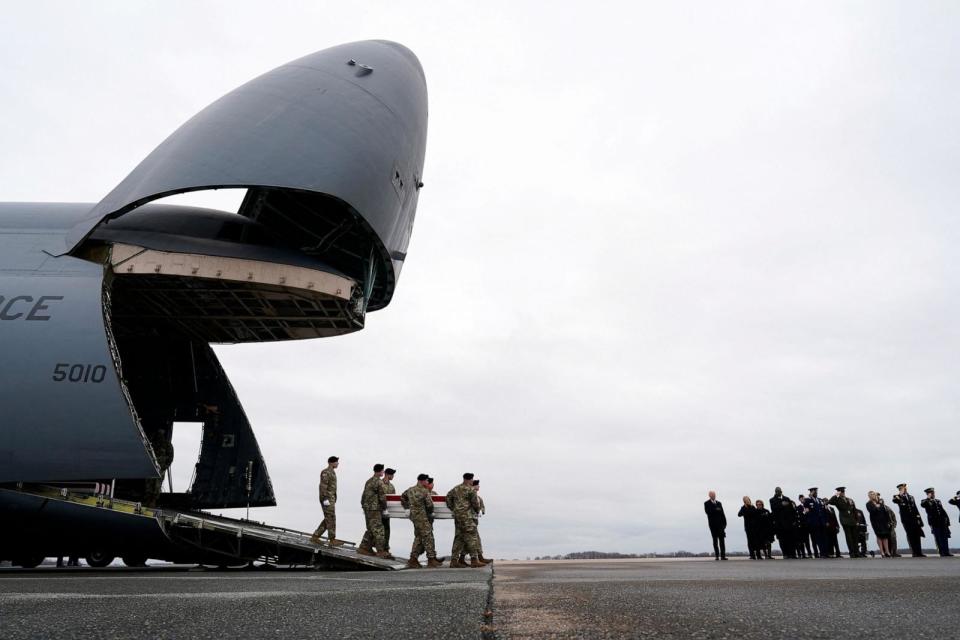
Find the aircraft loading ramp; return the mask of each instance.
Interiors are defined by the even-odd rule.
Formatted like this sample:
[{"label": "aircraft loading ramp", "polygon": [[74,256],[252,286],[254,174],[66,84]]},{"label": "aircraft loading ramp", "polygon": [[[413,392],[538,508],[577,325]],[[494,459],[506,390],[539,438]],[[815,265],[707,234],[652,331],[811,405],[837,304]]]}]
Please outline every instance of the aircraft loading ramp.
[{"label": "aircraft loading ramp", "polygon": [[211,515],[204,512],[144,507],[138,503],[110,498],[110,485],[101,484],[95,491],[79,491],[74,488],[33,485],[8,486],[0,488],[0,519],[9,525],[0,535],[0,556],[31,558],[38,564],[43,557],[74,555],[84,556],[93,551],[108,564],[111,557],[169,560],[178,563],[235,566],[257,561],[270,565],[362,570],[399,570],[405,568],[405,562],[357,554],[355,543],[345,542],[341,547],[311,540],[311,534],[255,522]]},{"label": "aircraft loading ramp", "polygon": [[157,514],[173,542],[193,547],[200,551],[242,558],[254,557],[269,564],[285,566],[313,566],[346,569],[399,570],[405,568],[405,562],[357,554],[354,542],[346,542],[341,546],[332,546],[326,543],[314,543],[307,533],[245,521],[198,513],[164,511]]}]

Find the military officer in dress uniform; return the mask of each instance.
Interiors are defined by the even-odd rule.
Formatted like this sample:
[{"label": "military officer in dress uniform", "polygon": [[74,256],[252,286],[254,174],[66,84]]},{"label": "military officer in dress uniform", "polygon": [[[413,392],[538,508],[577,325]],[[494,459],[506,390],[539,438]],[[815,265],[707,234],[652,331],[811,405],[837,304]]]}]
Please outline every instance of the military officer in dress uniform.
[{"label": "military officer in dress uniform", "polygon": [[826,536],[827,515],[823,504],[818,496],[818,487],[813,487],[808,489],[808,497],[804,499],[804,507],[806,511],[806,519],[813,541],[814,552],[815,556],[822,558],[828,557],[829,551]]},{"label": "military officer in dress uniform", "polygon": [[[386,495],[393,495],[397,493],[392,481],[396,473],[396,470],[388,467],[384,472],[383,482]],[[391,532],[390,525],[390,519],[387,515],[383,515],[382,520],[384,530],[385,550],[389,552],[390,546],[390,536]]]},{"label": "military officer in dress uniform", "polygon": [[829,499],[828,504],[836,507],[839,513],[839,520],[843,529],[850,558],[865,557],[860,555],[859,550],[858,537],[858,525],[856,517],[856,506],[854,500],[845,495],[846,488],[842,486],[836,488],[836,494]]},{"label": "military officer in dress uniform", "polygon": [[339,457],[330,455],[327,467],[320,472],[319,497],[324,518],[311,537],[312,542],[319,543],[324,532],[328,533],[330,545],[341,546],[344,542],[336,538],[336,520],[337,480],[336,470],[339,465]]},{"label": "military officer in dress uniform", "polygon": [[960,491],[957,491],[955,496],[948,501],[950,505],[951,504],[958,507],[959,510],[960,508]]},{"label": "military officer in dress uniform", "polygon": [[913,557],[927,557],[922,552],[921,538],[925,536],[921,517],[914,499],[908,492],[906,483],[897,484],[898,494],[893,496],[892,501],[898,505],[900,513],[901,522],[907,534]]},{"label": "military officer in dress uniform", "polygon": [[727,560],[725,553],[725,529],[727,525],[727,521],[720,501],[716,500],[716,493],[712,490],[708,492],[708,500],[704,502],[704,508],[708,521],[708,526],[711,533],[713,546],[715,553],[715,560]]},{"label": "military officer in dress uniform", "polygon": [[940,556],[945,557],[949,557],[953,555],[950,551],[949,545],[950,531],[950,519],[940,500],[935,497],[935,491],[933,487],[925,489],[926,497],[920,504],[926,510],[928,523],[933,533]]}]

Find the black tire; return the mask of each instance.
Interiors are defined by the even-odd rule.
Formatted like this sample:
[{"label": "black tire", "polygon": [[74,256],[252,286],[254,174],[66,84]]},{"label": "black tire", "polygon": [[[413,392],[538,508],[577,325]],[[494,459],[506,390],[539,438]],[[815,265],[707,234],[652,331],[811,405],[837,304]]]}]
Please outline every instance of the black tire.
[{"label": "black tire", "polygon": [[106,567],[112,563],[115,557],[103,551],[93,551],[84,558],[89,567],[100,568]]},{"label": "black tire", "polygon": [[146,555],[134,554],[121,555],[121,559],[125,566],[130,567],[145,567],[148,559]]},{"label": "black tire", "polygon": [[30,569],[35,568],[41,564],[46,557],[40,556],[27,556],[18,558],[12,561],[12,564],[23,568]]}]

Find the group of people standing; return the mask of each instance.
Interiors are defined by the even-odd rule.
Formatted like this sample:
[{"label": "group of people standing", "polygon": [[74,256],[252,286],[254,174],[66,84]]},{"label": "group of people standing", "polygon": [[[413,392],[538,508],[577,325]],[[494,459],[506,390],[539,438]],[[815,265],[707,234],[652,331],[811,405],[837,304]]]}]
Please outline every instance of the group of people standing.
[{"label": "group of people standing", "polygon": [[[846,494],[846,488],[841,486],[830,499],[818,497],[818,487],[809,487],[807,496],[799,495],[796,503],[777,487],[768,510],[762,500],[753,501],[746,495],[738,514],[743,520],[751,560],[772,559],[771,548],[775,538],[779,543],[783,557],[788,559],[841,557],[839,534],[843,531],[850,558],[858,558],[867,556],[868,521],[876,536],[879,553],[884,557],[899,557],[896,534],[897,516],[876,490],[868,492],[866,507],[869,517]],[[925,557],[920,540],[925,536],[922,519],[915,499],[908,493],[906,483],[900,483],[892,500],[899,508],[900,516],[913,557]],[[927,497],[919,503],[924,510],[940,556],[949,556],[950,518],[932,487],[925,490]],[[726,518],[723,508],[714,491],[710,491],[704,507],[712,537],[715,560],[726,560],[725,540]],[[960,508],[960,491],[947,502]]]},{"label": "group of people standing", "polygon": [[[471,473],[464,473],[463,480],[446,494],[444,502],[453,515],[455,534],[449,568],[482,567],[492,562],[483,557],[482,544],[477,527],[480,514],[485,514],[485,505],[479,495],[479,480]],[[358,554],[395,560],[390,551],[390,521],[386,497],[397,493],[393,483],[397,471],[378,463],[373,466],[373,475],[366,481],[361,497],[361,504],[367,528],[357,549]],[[400,494],[400,501],[413,524],[415,537],[407,564],[407,568],[422,568],[419,557],[426,554],[428,568],[437,568],[443,566],[436,553],[433,528],[434,516],[434,479],[427,474],[422,473],[417,476],[417,482]],[[320,476],[319,495],[324,517],[310,539],[319,544],[325,532],[328,536],[328,545],[339,546],[345,543],[336,538],[337,470],[340,458],[332,455]]]}]

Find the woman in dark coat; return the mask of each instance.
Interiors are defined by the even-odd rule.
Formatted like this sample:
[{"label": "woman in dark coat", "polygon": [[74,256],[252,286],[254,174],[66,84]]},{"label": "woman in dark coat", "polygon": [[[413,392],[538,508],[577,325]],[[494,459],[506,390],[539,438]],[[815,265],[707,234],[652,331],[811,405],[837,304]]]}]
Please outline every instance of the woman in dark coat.
[{"label": "woman in dark coat", "polygon": [[890,519],[886,510],[880,501],[879,495],[873,491],[869,491],[868,497],[867,507],[871,524],[876,536],[881,553],[884,558],[891,557],[890,541],[891,527]]},{"label": "woman in dark coat", "polygon": [[762,557],[766,559],[772,559],[771,550],[771,546],[774,539],[774,526],[771,512],[766,509],[762,500],[755,501],[756,513],[756,533],[758,545],[757,553],[759,557],[762,552]]},{"label": "woman in dark coat", "polygon": [[756,535],[756,520],[757,512],[751,500],[748,496],[743,496],[743,504],[738,513],[738,517],[744,518],[744,526],[747,539],[747,544],[750,555],[750,559],[762,559],[758,549],[758,543]]}]

